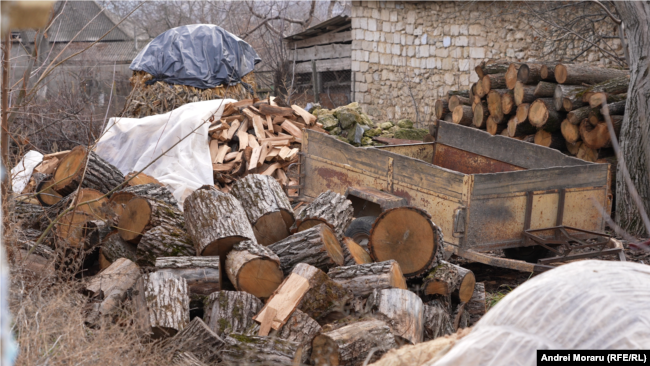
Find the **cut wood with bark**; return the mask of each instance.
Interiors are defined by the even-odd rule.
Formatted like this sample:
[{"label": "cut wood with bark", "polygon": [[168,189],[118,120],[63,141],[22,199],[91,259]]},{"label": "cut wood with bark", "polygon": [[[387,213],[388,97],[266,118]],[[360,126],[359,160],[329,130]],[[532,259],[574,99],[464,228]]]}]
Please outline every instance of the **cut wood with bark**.
[{"label": "cut wood with bark", "polygon": [[475,127],[480,128],[485,128],[486,126],[487,120],[490,114],[489,113],[488,106],[486,101],[481,101],[481,103],[475,104],[473,112],[473,119],[472,123]]},{"label": "cut wood with bark", "polygon": [[372,258],[376,261],[397,260],[406,278],[417,277],[429,272],[432,267],[437,265],[436,256],[442,245],[442,232],[432,221],[428,213],[423,210],[413,207],[399,207],[384,211],[376,220],[369,235],[368,249]]},{"label": "cut wood with bark", "polygon": [[[625,115],[625,109],[626,101],[620,101],[608,104],[607,105],[610,116],[614,117],[616,115]],[[599,108],[594,108],[589,111],[588,117],[591,123],[594,125],[605,121],[604,117],[601,112]]]},{"label": "cut wood with bark", "polygon": [[452,319],[449,312],[437,301],[433,301],[424,305],[423,316],[424,331],[423,334],[423,341],[428,341],[450,334],[454,334]]},{"label": "cut wood with bark", "polygon": [[535,136],[534,142],[538,145],[555,149],[563,151],[566,147],[566,142],[560,131],[548,132],[544,130],[538,130]]},{"label": "cut wood with bark", "polygon": [[520,122],[518,118],[515,116],[510,118],[507,129],[509,137],[514,137],[525,136],[536,133],[537,130],[535,126],[531,125],[527,119],[522,122]]},{"label": "cut wood with bark", "polygon": [[371,352],[374,352],[369,361],[370,363],[378,359],[387,351],[398,347],[396,340],[389,326],[384,322],[380,320],[368,320],[353,323],[337,329],[317,335],[312,343],[311,363],[315,366],[340,365],[359,365],[363,363]]},{"label": "cut wood with bark", "polygon": [[39,230],[44,230],[47,226],[41,224],[43,218],[46,214],[42,206],[37,204],[33,204],[17,201],[11,211],[12,217],[12,221],[20,224],[21,228],[29,228]]},{"label": "cut wood with bark", "polygon": [[589,101],[589,106],[592,108],[600,108],[603,103],[608,104],[627,100],[627,94],[611,94],[599,93],[595,93],[590,96]]},{"label": "cut wood with bark", "polygon": [[344,237],[342,241],[342,248],[345,255],[345,261],[344,265],[347,266],[372,263],[372,259],[366,250],[360,245],[354,241],[354,239],[348,237]]},{"label": "cut wood with bark", "polygon": [[125,258],[120,258],[99,274],[93,277],[85,287],[85,291],[92,297],[98,298],[101,302],[98,308],[99,315],[112,315],[126,298],[128,289],[133,288],[140,276],[140,271],[137,265],[131,261]]},{"label": "cut wood with bark", "polygon": [[295,342],[303,346],[303,359],[308,360],[311,352],[311,343],[315,336],[322,332],[322,328],[316,321],[300,310],[296,308],[282,328],[277,332],[276,336],[280,338]]},{"label": "cut wood with bark", "polygon": [[167,223],[163,223],[155,227],[144,234],[137,246],[136,255],[137,263],[142,266],[154,266],[157,258],[161,257],[182,256],[196,256],[196,251],[193,242],[187,233],[177,226],[168,225]]},{"label": "cut wood with bark", "polygon": [[553,97],[555,93],[556,86],[559,84],[555,83],[543,81],[540,81],[535,88],[533,95],[536,98],[542,98]]},{"label": "cut wood with bark", "polygon": [[429,295],[451,295],[458,298],[463,303],[468,302],[473,293],[475,284],[475,277],[472,271],[446,261],[441,261],[429,274],[423,281],[424,294]]},{"label": "cut wood with bark", "polygon": [[235,288],[240,291],[244,291],[252,294],[260,298],[269,298],[282,282],[284,278],[281,266],[281,260],[271,249],[260,245],[250,240],[245,240],[234,245],[232,250],[228,255],[225,263],[226,267],[226,274]]},{"label": "cut wood with bark", "polygon": [[[531,103],[538,98],[535,94],[537,87],[535,86],[531,86],[525,85],[518,81],[515,85],[513,93],[514,97],[515,103],[518,106],[524,103]],[[553,97],[552,93],[549,97]]]},{"label": "cut wood with bark", "polygon": [[252,318],[263,308],[263,303],[256,297],[248,293],[240,291],[219,291],[211,294],[205,302],[204,311],[204,319],[209,328],[222,338],[231,333],[236,333],[250,335],[256,335],[259,329],[259,325]]},{"label": "cut wood with bark", "polygon": [[61,217],[54,227],[54,234],[57,242],[57,246],[65,248],[85,248],[85,227],[87,222],[93,220],[93,217],[86,213],[82,212],[73,212],[71,211]]},{"label": "cut wood with bark", "polygon": [[20,245],[17,249],[13,251],[14,259],[20,268],[30,271],[32,275],[44,278],[53,279],[55,274],[55,268],[56,252],[49,247],[43,244],[36,244],[36,242],[31,240],[17,240]]},{"label": "cut wood with bark", "polygon": [[577,141],[574,143],[569,143],[567,140],[566,147],[567,151],[569,155],[574,156],[576,156],[582,144],[582,141]]},{"label": "cut wood with bark", "polygon": [[155,263],[156,272],[167,272],[185,279],[187,283],[190,295],[195,295],[206,296],[221,289],[221,282],[219,262],[219,257],[180,256],[172,257],[157,257]]},{"label": "cut wood with bark", "polygon": [[434,103],[434,111],[437,119],[443,119],[445,115],[450,113],[451,111],[449,110],[448,101],[443,99],[437,99]]},{"label": "cut wood with bark", "polygon": [[504,115],[508,115],[514,113],[516,110],[516,106],[514,98],[514,91],[507,89],[506,88],[506,92],[501,95],[501,99],[502,111]]},{"label": "cut wood with bark", "polygon": [[540,98],[531,103],[528,115],[528,119],[532,125],[539,129],[549,132],[560,131],[561,123],[564,120],[565,114],[557,111],[554,107],[552,98]]},{"label": "cut wood with bark", "polygon": [[290,228],[294,222],[294,217],[292,208],[288,198],[279,183],[272,176],[252,174],[245,177],[232,185],[231,194],[239,200],[253,229],[257,242],[263,245],[269,245],[285,238],[290,235]]},{"label": "cut wood with bark", "polygon": [[421,342],[423,338],[424,328],[424,305],[421,299],[414,293],[408,290],[392,288],[393,289],[375,289],[369,297],[366,304],[367,311],[373,313],[374,316],[386,322],[390,327],[394,335],[398,336],[413,344]]},{"label": "cut wood with bark", "polygon": [[528,116],[530,108],[530,104],[528,103],[521,103],[517,108],[517,110],[515,116],[519,122],[519,123],[526,122],[531,122],[528,120]]},{"label": "cut wood with bark", "polygon": [[588,118],[591,109],[589,106],[585,106],[571,111],[567,114],[567,118],[566,118],[571,124],[578,125],[585,119]]},{"label": "cut wood with bark", "polygon": [[189,323],[189,304],[188,287],[185,279],[166,272],[156,272],[146,276],[144,293],[153,338],[161,338],[175,335],[179,331],[185,328]]},{"label": "cut wood with bark", "polygon": [[[584,145],[589,148],[594,149],[608,148],[611,147],[611,137],[606,123],[600,123],[594,126],[587,120],[583,120],[579,126],[579,133]],[[616,118],[616,121],[612,119],[614,130],[616,134],[620,129],[622,118]]]},{"label": "cut wood with bark", "polygon": [[585,104],[582,100],[581,94],[586,88],[582,86],[557,84],[553,97],[554,102],[554,106],[557,111],[562,111],[569,112],[573,110],[577,109],[581,107]]},{"label": "cut wood with bark", "polygon": [[460,329],[467,328],[468,324],[468,320],[469,318],[467,313],[465,310],[466,303],[460,303],[456,304],[451,317],[453,321],[454,325],[454,332]]},{"label": "cut wood with bark", "polygon": [[353,218],[353,209],[351,201],[339,194],[332,191],[323,192],[296,215],[296,219],[290,230],[294,233],[303,231],[322,223],[329,225],[334,231],[339,239],[343,238],[345,231]]},{"label": "cut wood with bark", "polygon": [[606,80],[600,83],[588,87],[579,95],[584,103],[588,103],[592,95],[599,93],[605,93],[611,95],[627,93],[629,87],[630,79],[629,75],[624,76]]},{"label": "cut wood with bark", "polygon": [[61,200],[63,196],[54,190],[54,178],[50,175],[42,180],[36,187],[36,199],[40,202],[42,206],[46,207],[51,206],[57,203]]},{"label": "cut wood with bark", "polygon": [[462,125],[467,126],[471,125],[473,121],[473,112],[471,106],[459,105],[453,111],[453,123]]},{"label": "cut wood with bark", "polygon": [[591,66],[583,64],[562,64],[560,63],[555,66],[554,74],[557,81],[560,84],[580,85],[585,84],[597,84],[611,79],[628,76],[630,71]]},{"label": "cut wood with bark", "polygon": [[480,81],[482,85],[483,92],[487,95],[491,90],[500,89],[506,89],[506,74],[504,73],[502,74],[489,74],[482,77]]},{"label": "cut wood with bark", "polygon": [[100,268],[103,269],[107,267],[112,263],[113,263],[120,258],[126,258],[136,263],[136,246],[123,240],[117,231],[113,230],[105,236],[101,244],[100,253]]},{"label": "cut wood with bark", "polygon": [[542,80],[541,71],[543,64],[527,63],[521,65],[518,71],[517,76],[517,80],[526,85],[536,84]]},{"label": "cut wood with bark", "polygon": [[111,197],[111,201],[115,195],[122,194],[132,194],[132,198],[136,196],[152,199],[163,202],[171,206],[176,207],[178,204],[172,193],[166,186],[158,184],[153,183],[149,183],[125,188],[115,193]]},{"label": "cut wood with bark", "polygon": [[159,345],[163,352],[172,354],[179,353],[189,353],[205,364],[214,364],[221,361],[219,354],[224,345],[224,341],[213,331],[205,324],[201,318],[195,317],[187,326],[172,337],[164,340]]},{"label": "cut wood with bark", "polygon": [[276,337],[255,336],[232,333],[224,338],[224,346],[220,354],[223,364],[230,365],[267,365],[290,366],[294,364],[294,360],[299,352],[300,346],[298,343]]},{"label": "cut wood with bark", "polygon": [[488,109],[494,120],[498,123],[507,123],[507,121],[504,117],[504,113],[502,109],[502,95],[507,93],[511,91],[507,89],[493,89],[488,93],[486,98],[487,102]]},{"label": "cut wood with bark", "polygon": [[344,256],[342,247],[336,236],[336,234],[327,224],[321,224],[297,233],[267,247],[279,257],[282,270],[287,276],[298,263],[305,263],[327,272],[332,267],[344,265]]},{"label": "cut wood with bark", "polygon": [[469,317],[468,322],[468,326],[472,326],[481,319],[481,318],[486,312],[486,298],[485,287],[483,282],[476,283],[474,291],[470,300],[466,303],[465,310]]},{"label": "cut wood with bark", "polygon": [[92,150],[89,155],[86,147],[79,145],[70,151],[66,156],[62,158],[53,177],[55,184],[53,189],[63,196],[70,194],[81,184],[81,188],[91,188],[105,194],[116,187],[124,181],[124,176],[118,169],[101,158]]},{"label": "cut wood with bark", "polygon": [[495,62],[488,62],[490,63],[483,62],[475,67],[475,71],[480,80],[484,75],[491,74],[498,74],[505,73],[508,69],[510,62],[506,61],[497,61]]},{"label": "cut wood with bark", "polygon": [[561,125],[561,132],[565,139],[567,143],[574,144],[580,140],[580,130],[579,126],[570,123],[568,119],[565,119]]},{"label": "cut wood with bark", "polygon": [[407,289],[406,282],[398,263],[393,260],[389,261],[333,268],[329,270],[328,275],[330,278],[352,292],[357,297],[364,297],[368,296],[376,289],[388,289],[392,288]]},{"label": "cut wood with bark", "polygon": [[486,131],[492,135],[502,134],[501,133],[501,132],[507,129],[507,123],[502,123],[498,121],[498,117],[496,117],[492,115],[490,115],[487,120],[486,125]]},{"label": "cut wood with bark", "polygon": [[169,205],[161,201],[138,196],[129,200],[119,218],[119,226],[118,230],[121,236],[125,241],[137,244],[141,239],[142,235],[153,228],[159,226],[164,225],[170,230],[175,228],[181,231],[185,228],[185,222],[183,214],[177,207]]},{"label": "cut wood with bark", "polygon": [[509,89],[514,89],[515,86],[517,81],[517,77],[518,71],[521,65],[521,63],[510,63],[508,69],[505,74],[506,83],[506,87]]},{"label": "cut wood with bark", "polygon": [[162,186],[162,184],[156,179],[142,172],[139,173],[135,172],[129,172],[124,178],[127,186],[132,186],[152,184]]},{"label": "cut wood with bark", "polygon": [[448,106],[449,110],[453,110],[456,106],[461,105],[471,105],[471,102],[469,98],[466,98],[461,96],[455,95],[453,95],[449,97],[449,99]]},{"label": "cut wood with bark", "polygon": [[576,157],[583,160],[591,162],[595,162],[598,160],[599,156],[598,151],[594,149],[592,149],[588,147],[583,143],[578,147],[578,153],[577,151]]}]

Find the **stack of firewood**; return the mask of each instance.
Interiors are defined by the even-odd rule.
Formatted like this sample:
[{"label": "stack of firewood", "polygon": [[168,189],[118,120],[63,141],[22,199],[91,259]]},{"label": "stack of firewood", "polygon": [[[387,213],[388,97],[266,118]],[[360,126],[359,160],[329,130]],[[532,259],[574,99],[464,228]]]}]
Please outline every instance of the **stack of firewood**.
[{"label": "stack of firewood", "polygon": [[607,103],[616,135],[618,135],[623,118],[629,81],[629,71],[576,64],[550,63],[517,63],[498,61],[490,63],[483,63],[474,69],[480,80],[471,86],[469,91],[450,92],[447,100],[436,100],[435,111],[437,118],[472,127],[484,129],[492,135],[499,134],[556,149],[585,160],[593,162],[613,155],[609,131],[600,110],[603,103]]},{"label": "stack of firewood", "polygon": [[[54,211],[93,200],[89,205],[79,205],[72,218],[59,219],[52,240],[36,246],[34,240],[54,216],[43,219],[43,207],[22,202],[20,219],[25,227],[36,232],[22,242],[20,256],[37,247],[26,260],[39,259],[29,268],[35,268],[55,256],[46,244],[70,257],[69,249],[83,248],[86,256],[97,260],[82,262],[90,308],[87,322],[92,325],[105,316],[118,322],[124,306],[132,306],[135,322],[144,335],[157,339],[161,349],[180,363],[198,365],[222,362],[229,364],[276,362],[286,364],[297,361],[319,365],[339,364],[360,365],[368,358],[372,361],[402,344],[415,344],[449,334],[475,323],[486,310],[484,286],[476,286],[473,272],[444,260],[442,234],[426,212],[409,206],[387,210],[376,219],[365,247],[344,235],[353,218],[352,203],[343,196],[327,190],[310,203],[293,206],[279,182],[269,175],[251,174],[231,184],[228,194],[211,185],[201,187],[185,199],[181,212],[168,189],[143,174],[131,180],[135,185],[102,197],[125,179],[100,158],[91,154],[85,176],[75,176],[75,163],[87,153],[78,147],[62,159],[54,174],[54,191],[63,196],[58,203],[44,209]],[[66,263],[56,260],[50,271],[60,271]],[[73,177],[68,183],[57,181],[61,173]],[[107,179],[96,180],[100,173]]]}]

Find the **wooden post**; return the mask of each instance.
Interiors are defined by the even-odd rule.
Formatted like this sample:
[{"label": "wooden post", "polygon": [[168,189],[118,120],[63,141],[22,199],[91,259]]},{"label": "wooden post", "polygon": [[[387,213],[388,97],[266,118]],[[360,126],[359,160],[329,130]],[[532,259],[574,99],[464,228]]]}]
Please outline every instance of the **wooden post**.
[{"label": "wooden post", "polygon": [[[9,174],[6,172],[8,168],[8,103],[9,81],[9,57],[11,46],[11,32],[7,31],[4,41],[3,57],[2,62],[2,94],[1,98],[2,118],[2,127],[0,143],[2,151],[1,152],[1,161],[5,171],[5,175],[0,175],[0,179],[2,179],[2,187],[1,191],[3,207],[5,207],[4,203],[8,194]],[[6,211],[2,213],[6,215]]]},{"label": "wooden post", "polygon": [[312,84],[314,96],[314,101],[315,103],[319,103],[318,85],[318,75],[316,67],[316,64],[315,60],[312,60]]}]

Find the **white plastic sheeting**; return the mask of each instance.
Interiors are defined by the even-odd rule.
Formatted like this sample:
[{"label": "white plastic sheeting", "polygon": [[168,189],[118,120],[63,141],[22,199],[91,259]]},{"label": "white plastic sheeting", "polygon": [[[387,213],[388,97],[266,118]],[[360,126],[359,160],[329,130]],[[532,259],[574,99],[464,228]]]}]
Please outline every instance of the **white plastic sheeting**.
[{"label": "white plastic sheeting", "polygon": [[590,260],[567,264],[536,277],[520,286],[505,297],[476,324],[471,333],[457,343],[443,358],[429,365],[441,366],[462,365],[467,366],[536,365],[536,349],[650,349],[650,267],[639,263]]},{"label": "white plastic sheeting", "polygon": [[213,116],[215,121],[220,118],[224,108],[228,103],[237,101],[230,99],[220,99],[186,104],[168,113],[140,118],[111,118],[102,137],[97,144],[95,151],[101,157],[115,166],[124,174],[142,169],[200,125],[202,126],[146,169],[145,173],[155,178],[168,187],[181,206],[184,199],[201,185],[214,184],[213,172],[209,149],[208,128],[211,122],[203,123]]},{"label": "white plastic sheeting", "polygon": [[11,170],[12,184],[12,191],[17,194],[21,193],[28,183],[35,167],[41,163],[43,159],[43,154],[33,150],[31,150],[25,154],[18,164]]}]

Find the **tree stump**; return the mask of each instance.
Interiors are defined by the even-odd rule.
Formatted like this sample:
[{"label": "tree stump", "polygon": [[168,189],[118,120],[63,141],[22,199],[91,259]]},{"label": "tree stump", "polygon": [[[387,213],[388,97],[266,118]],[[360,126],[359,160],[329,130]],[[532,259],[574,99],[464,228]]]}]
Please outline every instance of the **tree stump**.
[{"label": "tree stump", "polygon": [[258,298],[248,293],[239,291],[219,291],[211,294],[205,302],[204,310],[204,319],[209,328],[222,338],[231,333],[236,333],[250,335],[256,335],[259,329],[259,325],[252,318],[263,308],[263,304]]},{"label": "tree stump", "polygon": [[283,239],[290,235],[290,229],[294,222],[293,210],[287,196],[279,183],[272,176],[252,174],[245,177],[232,185],[230,193],[241,202],[250,223],[258,243],[265,246],[274,243]]},{"label": "tree stump", "polygon": [[166,222],[145,232],[137,246],[136,256],[138,264],[144,266],[154,266],[158,257],[183,256],[196,256],[195,248],[189,236],[181,229],[177,226],[168,225]]},{"label": "tree stump", "polygon": [[149,318],[153,338],[160,338],[174,335],[179,331],[185,328],[189,322],[189,306],[188,287],[185,279],[166,272],[156,272],[147,276],[144,292]]},{"label": "tree stump", "polygon": [[155,261],[156,272],[167,272],[185,279],[187,283],[190,295],[207,296],[221,289],[219,261],[219,257],[176,256],[174,257],[158,257]]},{"label": "tree stump", "polygon": [[318,225],[297,233],[267,247],[279,257],[283,273],[287,276],[298,263],[306,263],[324,271],[336,266],[344,265],[344,256],[343,251],[334,231],[327,225],[322,223]]},{"label": "tree stump", "polygon": [[439,265],[423,280],[424,295],[431,295],[437,294],[442,295],[453,295],[457,297],[464,303],[470,300],[474,291],[475,281],[475,277],[472,271],[446,261],[440,261]]},{"label": "tree stump", "polygon": [[136,263],[136,246],[125,241],[121,237],[118,232],[115,230],[105,236],[101,244],[100,253],[100,268],[103,269],[109,266],[120,258],[126,258]]},{"label": "tree stump", "polygon": [[436,265],[436,254],[442,244],[442,232],[431,220],[429,214],[423,210],[412,207],[400,207],[384,211],[376,220],[370,233],[368,245],[371,257],[376,261],[397,260],[406,278],[417,277],[423,275]]},{"label": "tree stump", "polygon": [[228,255],[226,261],[226,273],[231,282],[238,291],[244,291],[260,298],[269,298],[273,293],[282,282],[284,277],[281,267],[281,261],[275,253],[268,248],[259,245],[250,240],[246,240],[235,244],[232,251]]},{"label": "tree stump", "polygon": [[401,337],[412,344],[418,343],[422,341],[424,329],[423,319],[424,311],[422,300],[414,293],[408,290],[398,289],[392,289],[374,290],[367,301],[366,306],[368,312],[372,312],[374,316],[385,321],[391,328],[394,334]]},{"label": "tree stump", "polygon": [[351,292],[357,297],[368,297],[375,289],[380,290],[394,288],[407,289],[406,281],[397,262],[393,260],[367,264],[333,268],[328,272],[328,276],[334,281],[340,284]]},{"label": "tree stump", "polygon": [[149,230],[155,227],[161,226],[165,226],[169,232],[175,231],[179,232],[183,231],[185,225],[185,221],[182,213],[175,207],[165,204],[164,202],[142,197],[133,197],[126,205],[119,219],[119,226],[118,230],[121,236],[125,241],[136,244],[139,243],[143,235]]},{"label": "tree stump", "polygon": [[486,313],[486,302],[485,287],[483,281],[476,284],[474,291],[470,300],[466,303],[465,310],[469,316],[468,326],[472,326],[479,321],[482,316]]},{"label": "tree stump", "polygon": [[291,228],[293,233],[303,231],[322,223],[328,224],[334,231],[339,239],[343,238],[345,230],[353,218],[353,209],[351,201],[341,195],[331,191],[328,191],[321,194],[297,214],[295,222]]},{"label": "tree stump", "polygon": [[423,317],[424,321],[424,328],[423,341],[428,341],[450,334],[454,333],[452,321],[450,314],[446,309],[437,302],[432,302],[434,303],[424,305]]},{"label": "tree stump", "polygon": [[347,266],[372,263],[372,259],[366,250],[362,246],[355,242],[352,238],[344,237],[342,243],[342,247],[344,254],[344,265]]},{"label": "tree stump", "polygon": [[316,366],[343,365],[359,365],[363,363],[371,351],[374,351],[369,363],[376,361],[387,351],[398,347],[395,338],[387,324],[379,320],[369,320],[353,323],[345,326],[316,336],[312,343],[311,363]]},{"label": "tree stump", "polygon": [[125,258],[119,258],[105,270],[91,279],[84,290],[93,297],[99,297],[101,301],[98,311],[100,315],[107,315],[112,314],[126,297],[129,289],[133,288],[140,276],[140,271],[138,266],[131,261]]},{"label": "tree stump", "polygon": [[189,352],[202,362],[209,364],[214,364],[220,361],[219,354],[224,345],[224,341],[214,332],[197,316],[183,329],[174,336],[161,342],[160,348],[166,353]]},{"label": "tree stump", "polygon": [[255,336],[232,333],[224,339],[225,345],[220,355],[224,364],[233,365],[293,365],[293,361],[300,347],[298,343],[274,337]]},{"label": "tree stump", "polygon": [[[124,181],[124,176],[118,169],[101,158],[92,150],[89,155],[86,147],[79,145],[71,150],[66,156],[62,158],[53,176],[54,185],[53,189],[61,195],[66,196],[70,194],[81,184],[81,188],[92,188],[104,194],[115,188]],[[88,162],[86,170],[86,161]],[[81,181],[83,175],[83,183]]]}]

